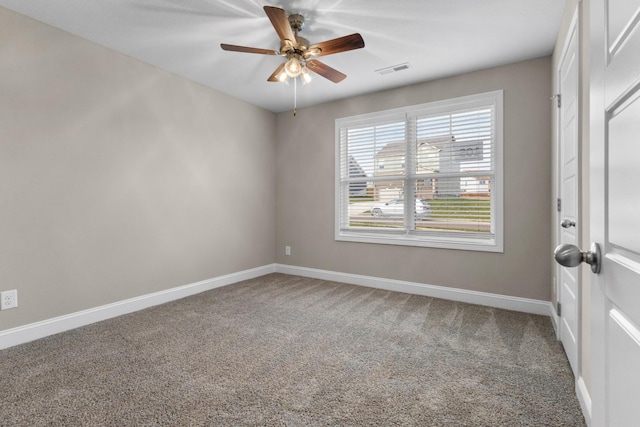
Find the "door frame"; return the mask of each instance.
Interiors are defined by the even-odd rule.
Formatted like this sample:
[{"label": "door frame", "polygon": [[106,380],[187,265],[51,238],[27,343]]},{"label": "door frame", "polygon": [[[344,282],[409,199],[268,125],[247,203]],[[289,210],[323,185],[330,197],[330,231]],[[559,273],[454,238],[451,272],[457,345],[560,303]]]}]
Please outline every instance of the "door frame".
[{"label": "door frame", "polygon": [[[576,72],[577,89],[576,94],[577,110],[576,114],[577,132],[577,139],[576,156],[578,160],[576,173],[577,179],[575,191],[577,225],[576,230],[576,245],[582,248],[582,211],[581,207],[582,173],[581,159],[582,155],[582,111],[580,107],[582,99],[581,90],[582,73],[580,49],[579,18],[580,7],[579,2],[573,13],[561,53],[560,58],[554,70],[557,81],[555,93],[561,94],[561,67],[567,54],[571,41],[575,38]],[[582,370],[582,354],[581,350],[582,340],[582,268],[578,267],[575,272],[576,276],[576,346],[575,350],[576,358],[576,370],[574,374],[576,381],[581,378]],[[555,130],[556,134],[556,180],[555,184],[557,198],[560,198],[562,183],[562,135],[561,110],[555,103],[557,95],[553,95],[556,120]],[[560,281],[562,265],[554,262],[555,266],[554,280],[553,284],[556,296],[555,317],[554,321],[557,339],[561,340],[561,318],[558,314],[557,305],[561,300],[562,287]],[[562,229],[560,224],[562,220],[562,213],[556,208],[555,213],[555,246],[560,245]]]}]

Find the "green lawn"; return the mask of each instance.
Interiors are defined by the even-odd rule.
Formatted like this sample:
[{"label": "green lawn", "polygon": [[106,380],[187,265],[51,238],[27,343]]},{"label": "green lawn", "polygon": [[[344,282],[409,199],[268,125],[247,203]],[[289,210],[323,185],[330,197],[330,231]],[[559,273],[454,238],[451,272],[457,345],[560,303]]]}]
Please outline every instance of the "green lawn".
[{"label": "green lawn", "polygon": [[[490,232],[490,200],[483,200],[459,198],[443,198],[441,199],[432,199],[428,200],[432,213],[430,217],[423,221],[416,221],[416,230],[439,230],[465,232]],[[396,218],[373,218],[369,221],[362,218],[352,220],[349,225],[353,227],[388,228],[402,228],[405,226]],[[357,203],[357,201],[352,199],[351,201]],[[363,213],[371,213],[367,211]]]},{"label": "green lawn", "polygon": [[442,199],[432,199],[428,201],[432,211],[432,218],[440,218],[488,221],[490,220],[490,200],[481,200],[458,198],[444,198]]}]

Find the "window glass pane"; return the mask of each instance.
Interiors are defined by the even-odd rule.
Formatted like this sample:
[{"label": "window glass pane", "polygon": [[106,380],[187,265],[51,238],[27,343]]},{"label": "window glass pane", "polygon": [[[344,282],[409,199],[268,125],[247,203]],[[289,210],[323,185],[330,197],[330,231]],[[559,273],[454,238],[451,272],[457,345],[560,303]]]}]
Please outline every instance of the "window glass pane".
[{"label": "window glass pane", "polygon": [[377,181],[367,183],[366,196],[350,196],[348,208],[348,221],[350,227],[385,228],[404,229],[404,218],[403,181]]},{"label": "window glass pane", "polygon": [[423,117],[416,119],[416,174],[437,173],[458,173],[471,170],[491,170],[493,161],[492,150],[494,134],[493,127],[492,109],[485,108],[476,110],[458,112],[445,115]]},{"label": "window glass pane", "polygon": [[[429,215],[416,215],[415,230],[424,231],[469,232],[480,233],[492,233],[491,214],[491,179],[486,176],[464,177],[448,178],[444,182],[440,179],[433,179],[428,181],[418,180],[416,184],[416,193],[422,196],[422,202],[428,204]],[[435,186],[444,194],[438,194],[433,191]]]},{"label": "window glass pane", "polygon": [[365,177],[399,175],[404,174],[404,162],[406,149],[405,134],[405,122],[395,122],[384,124],[352,128],[348,128],[342,136],[348,162],[348,177]]}]

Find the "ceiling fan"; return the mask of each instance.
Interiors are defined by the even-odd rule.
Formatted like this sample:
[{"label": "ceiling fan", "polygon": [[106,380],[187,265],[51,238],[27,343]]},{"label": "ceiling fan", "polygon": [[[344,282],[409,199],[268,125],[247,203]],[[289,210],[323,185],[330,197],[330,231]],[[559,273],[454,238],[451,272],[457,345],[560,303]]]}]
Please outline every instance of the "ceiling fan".
[{"label": "ceiling fan", "polygon": [[221,44],[222,50],[269,55],[282,55],[288,60],[279,66],[267,80],[271,82],[285,82],[290,78],[294,79],[300,76],[304,84],[311,80],[309,69],[335,83],[345,80],[346,75],[313,58],[361,48],[365,47],[364,42],[360,34],[356,33],[315,44],[310,44],[308,40],[298,35],[304,26],[304,17],[299,14],[287,15],[283,9],[271,6],[264,6],[265,11],[280,39],[280,51],[226,44]]}]

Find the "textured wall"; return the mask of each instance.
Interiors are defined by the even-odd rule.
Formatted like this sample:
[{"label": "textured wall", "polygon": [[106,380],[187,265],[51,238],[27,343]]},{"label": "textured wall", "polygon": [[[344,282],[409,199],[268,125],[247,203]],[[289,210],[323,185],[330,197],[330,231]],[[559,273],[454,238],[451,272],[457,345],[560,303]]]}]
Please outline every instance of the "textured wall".
[{"label": "textured wall", "polygon": [[18,289],[19,308],[0,312],[0,330],[275,262],[275,115],[161,70],[7,10],[0,7],[0,290]]},{"label": "textured wall", "polygon": [[[549,207],[551,200],[551,118],[551,65],[550,56],[533,60],[302,109],[294,118],[290,112],[278,114],[277,181],[277,262],[292,265],[387,278],[544,300],[550,300],[551,269],[550,258],[551,217]],[[343,242],[334,241],[334,207],[335,203],[334,174],[335,159],[334,122],[338,118],[489,91],[504,89],[505,220],[504,224],[505,246],[504,254]],[[284,256],[284,245],[292,245],[292,256]]]}]

